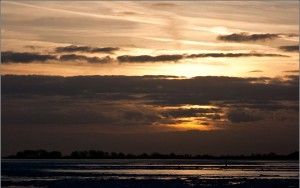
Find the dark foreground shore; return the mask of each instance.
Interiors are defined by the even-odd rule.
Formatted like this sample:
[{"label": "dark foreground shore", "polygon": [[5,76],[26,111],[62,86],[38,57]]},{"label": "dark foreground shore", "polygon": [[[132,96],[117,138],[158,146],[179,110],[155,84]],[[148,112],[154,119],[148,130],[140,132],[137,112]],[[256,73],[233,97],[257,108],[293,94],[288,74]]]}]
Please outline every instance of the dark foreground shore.
[{"label": "dark foreground shore", "polygon": [[98,187],[105,188],[192,188],[190,187],[197,188],[203,187],[210,188],[217,188],[221,187],[226,188],[272,188],[299,187],[299,181],[296,179],[198,179],[194,178],[161,180],[157,179],[113,179],[83,179],[71,178],[70,179],[47,181],[41,180],[21,181],[19,182],[6,181],[2,181],[2,187],[38,187],[61,188],[65,188],[69,187],[76,188],[100,188]]}]

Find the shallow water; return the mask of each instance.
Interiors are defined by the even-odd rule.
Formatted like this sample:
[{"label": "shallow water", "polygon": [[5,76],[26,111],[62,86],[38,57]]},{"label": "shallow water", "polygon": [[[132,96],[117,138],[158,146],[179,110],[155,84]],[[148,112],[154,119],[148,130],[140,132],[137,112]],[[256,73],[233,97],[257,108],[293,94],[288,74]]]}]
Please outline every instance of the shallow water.
[{"label": "shallow water", "polygon": [[[230,183],[241,183],[247,181],[258,180],[274,182],[277,181],[293,182],[298,181],[299,175],[299,165],[298,161],[275,161],[229,160],[226,165],[225,160],[206,160],[184,159],[180,160],[152,159],[112,159],[90,160],[2,160],[2,186],[30,186],[53,187],[52,182],[61,182],[65,183],[71,180],[79,181],[87,183],[94,181],[95,185],[100,184],[107,180],[124,181],[131,183],[141,182],[141,187],[146,180],[168,181],[173,180],[179,181],[185,185],[194,185],[195,182],[206,180]],[[59,187],[60,184],[56,184],[54,187]],[[93,187],[91,184],[86,187]],[[106,186],[110,188],[115,186]]]}]

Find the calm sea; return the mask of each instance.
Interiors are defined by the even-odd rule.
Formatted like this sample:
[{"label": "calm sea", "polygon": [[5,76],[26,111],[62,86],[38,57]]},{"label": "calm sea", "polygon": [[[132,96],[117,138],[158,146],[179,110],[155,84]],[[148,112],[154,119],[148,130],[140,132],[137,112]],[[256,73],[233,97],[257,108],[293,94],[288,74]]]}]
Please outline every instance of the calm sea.
[{"label": "calm sea", "polygon": [[[297,183],[299,176],[299,165],[298,161],[275,161],[227,160],[202,160],[186,159],[178,160],[174,159],[170,160],[164,159],[112,159],[90,160],[9,160],[4,159],[1,164],[2,166],[1,174],[3,187],[65,187],[69,185],[80,185],[77,187],[96,187],[102,184],[106,187],[122,187],[122,185],[132,187],[137,184],[142,187],[148,187],[145,185],[155,186],[155,183],[161,184],[167,182],[171,183],[169,187],[174,183],[174,187],[183,187],[183,185],[192,186],[201,182],[207,182],[210,186],[214,182],[228,184],[241,183],[249,181],[253,181],[261,183],[260,180],[273,182],[278,181],[285,183],[283,186]],[[161,187],[168,187],[169,184],[167,184]]]}]

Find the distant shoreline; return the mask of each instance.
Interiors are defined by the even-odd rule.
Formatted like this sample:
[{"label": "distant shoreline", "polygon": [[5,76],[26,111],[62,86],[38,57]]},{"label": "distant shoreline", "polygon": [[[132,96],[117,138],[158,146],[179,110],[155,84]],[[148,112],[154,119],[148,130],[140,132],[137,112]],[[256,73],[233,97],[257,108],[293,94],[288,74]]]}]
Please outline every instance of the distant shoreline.
[{"label": "distant shoreline", "polygon": [[211,159],[226,160],[243,160],[299,160],[299,153],[298,151],[285,155],[281,155],[274,153],[262,154],[240,155],[222,155],[218,156],[208,155],[202,155],[180,154],[173,154],[175,153],[165,154],[157,153],[157,152],[149,154],[145,153],[141,154],[126,154],[119,152],[107,152],[95,150],[81,151],[74,151],[69,155],[64,155],[59,151],[47,151],[42,149],[40,150],[26,150],[18,152],[14,155],[7,156],[3,156],[2,159]]}]

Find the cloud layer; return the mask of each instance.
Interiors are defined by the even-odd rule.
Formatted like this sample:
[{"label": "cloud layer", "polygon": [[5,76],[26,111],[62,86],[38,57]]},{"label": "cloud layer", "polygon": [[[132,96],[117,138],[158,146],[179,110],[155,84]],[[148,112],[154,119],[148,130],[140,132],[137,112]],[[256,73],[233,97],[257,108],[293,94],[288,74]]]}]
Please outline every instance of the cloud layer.
[{"label": "cloud layer", "polygon": [[140,63],[149,62],[156,62],[173,61],[177,61],[184,58],[184,56],[182,55],[164,55],[154,56],[146,55],[132,56],[128,55],[124,55],[122,56],[118,56],[117,59],[120,63],[129,62],[136,62]]},{"label": "cloud layer", "polygon": [[63,52],[79,52],[96,53],[112,53],[118,50],[119,50],[119,48],[113,47],[105,47],[101,48],[97,47],[84,46],[70,45],[69,46],[59,47],[56,48],[55,51],[60,53]]},{"label": "cloud layer", "polygon": [[95,57],[97,56],[92,57],[83,55],[71,54],[57,55],[41,54],[33,52],[23,52],[3,51],[5,52],[1,52],[1,63],[7,64],[8,63],[29,63],[44,62],[52,60],[53,61],[69,61],[82,62],[93,63],[104,64],[113,62],[113,58],[109,56],[101,57]]},{"label": "cloud layer", "polygon": [[[147,94],[146,98],[152,99],[161,103],[168,102],[176,104],[191,104],[203,101],[216,100],[240,100],[244,99],[255,100],[298,100],[298,76],[291,76],[287,77],[283,80],[274,79],[265,77],[253,78],[223,77],[215,77],[211,76],[205,77],[197,77],[189,79],[165,79],[161,77],[137,76],[79,76],[71,77],[31,76],[3,76],[2,94],[28,94],[32,93],[41,94],[74,95],[79,95],[84,93],[118,93],[127,95],[131,93],[140,94]],[[21,88],[19,85],[20,82],[24,83]]]},{"label": "cloud layer", "polygon": [[23,63],[40,62],[44,62],[50,60],[55,60],[57,59],[56,56],[52,55],[35,53],[25,52],[19,52],[7,51],[3,51],[5,52],[1,52],[1,63]]},{"label": "cloud layer", "polygon": [[290,45],[288,46],[280,46],[279,49],[280,49],[287,52],[299,52],[299,45]]},{"label": "cloud layer", "polygon": [[113,62],[113,59],[112,58],[108,56],[100,58],[98,57],[90,57],[82,55],[70,54],[64,54],[66,55],[61,55],[59,58],[59,60],[64,61],[81,61],[90,63],[105,64]]},{"label": "cloud layer", "polygon": [[176,62],[183,59],[202,58],[206,58],[210,57],[215,58],[229,58],[250,57],[287,57],[289,56],[279,54],[259,53],[201,53],[197,54],[189,54],[191,55],[183,54],[164,55],[152,56],[148,55],[130,56],[131,55],[118,56],[117,59],[120,63],[138,63],[157,62]]},{"label": "cloud layer", "polygon": [[258,121],[263,119],[263,117],[254,113],[252,112],[254,111],[239,109],[233,109],[227,114],[230,121],[234,123],[249,122],[253,122]]},{"label": "cloud layer", "polygon": [[[26,63],[37,62],[41,61],[44,62],[49,60],[66,61],[79,61],[91,63],[98,63],[100,64],[116,62],[123,63],[145,63],[152,62],[152,63],[159,62],[176,62],[180,60],[186,59],[201,58],[209,58],[207,57],[216,58],[228,58],[251,57],[290,57],[282,54],[260,53],[253,52],[247,53],[210,53],[188,54],[174,54],[170,55],[166,54],[154,56],[148,55],[139,55],[135,56],[131,55],[122,55],[115,58],[110,56],[100,57],[95,56],[91,57],[87,55],[81,55],[73,53],[67,53],[62,55],[56,54],[58,55],[48,54],[42,54],[34,52],[21,52],[5,51],[1,53],[1,58],[3,63]],[[79,51],[76,46],[74,49],[76,50],[67,50],[64,52],[68,52]],[[84,50],[87,47],[83,47]]]},{"label": "cloud layer", "polygon": [[280,37],[280,34],[264,33],[266,34],[258,34],[240,33],[232,33],[234,34],[224,35],[219,35],[217,38],[218,40],[232,42],[249,42],[262,41],[275,39]]},{"label": "cloud layer", "polygon": [[[158,138],[160,134],[181,134],[167,139],[164,135],[160,143],[169,148],[168,142],[173,143],[178,141],[182,142],[183,137],[189,138],[188,143],[200,140],[205,148],[232,145],[238,139],[244,140],[252,134],[257,138],[277,143],[278,135],[284,135],[287,144],[294,143],[295,132],[298,128],[298,107],[299,87],[298,76],[293,76],[286,77],[281,80],[264,77],[254,78],[222,77],[197,77],[189,79],[184,79],[177,77],[171,77],[177,79],[168,79],[162,76],[82,76],[70,77],[48,76],[11,76],[7,75],[2,77],[2,132],[4,136],[5,150],[9,149],[12,143],[17,143],[17,147],[27,143],[32,147],[37,143],[52,143],[51,145],[57,147],[69,147],[68,143],[84,147],[88,144],[101,143],[101,147],[112,147],[112,141],[121,144],[122,148],[130,146],[145,148],[147,144],[136,141],[138,134],[144,142],[146,138],[144,134],[151,134],[151,138]],[[221,138],[231,138],[235,136],[231,143],[225,140],[213,147],[212,143]],[[257,144],[251,140],[251,147],[257,148]],[[60,141],[54,144],[59,136]],[[273,139],[267,135],[275,135]],[[46,137],[52,135],[55,139]],[[131,144],[130,139],[136,140]],[[243,148],[238,147],[241,152]],[[199,131],[203,129],[208,131]]]}]

